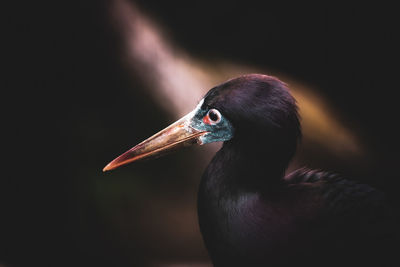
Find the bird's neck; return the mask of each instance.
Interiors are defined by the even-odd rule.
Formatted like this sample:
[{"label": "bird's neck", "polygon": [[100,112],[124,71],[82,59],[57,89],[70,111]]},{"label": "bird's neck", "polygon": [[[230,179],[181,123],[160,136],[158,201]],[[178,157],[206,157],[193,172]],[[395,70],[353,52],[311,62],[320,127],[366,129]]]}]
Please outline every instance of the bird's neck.
[{"label": "bird's neck", "polygon": [[277,187],[282,186],[284,173],[288,162],[282,160],[278,152],[274,150],[272,146],[264,142],[254,142],[254,145],[250,141],[245,143],[235,142],[225,142],[220,151],[218,151],[208,167],[204,177],[209,183],[217,185],[217,188],[235,191],[256,192],[264,193],[266,191],[275,191]]},{"label": "bird's neck", "polygon": [[[225,142],[222,148],[217,153],[207,168],[201,181],[198,197],[198,211],[200,228],[207,247],[214,262],[224,258],[230,258],[232,251],[240,252],[242,247],[253,252],[253,247],[241,242],[243,237],[254,234],[254,221],[257,221],[251,211],[257,210],[259,205],[263,206],[265,202],[272,203],[279,202],[279,193],[283,192],[284,184],[282,179],[286,165],[282,163],[282,160],[277,158],[273,150],[267,148],[267,144],[254,144],[248,143],[243,145],[233,142]],[[222,266],[236,266],[239,263],[227,264],[223,261]],[[237,248],[236,244],[240,244]]]}]

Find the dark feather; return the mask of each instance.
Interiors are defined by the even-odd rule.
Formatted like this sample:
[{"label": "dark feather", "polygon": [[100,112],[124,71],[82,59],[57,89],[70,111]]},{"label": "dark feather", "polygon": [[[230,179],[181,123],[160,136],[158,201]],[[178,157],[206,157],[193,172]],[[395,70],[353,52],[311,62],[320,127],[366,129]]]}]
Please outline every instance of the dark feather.
[{"label": "dark feather", "polygon": [[284,177],[285,170],[294,153],[301,134],[296,104],[285,85],[277,79],[263,75],[248,75],[230,81],[214,88],[206,95],[204,103],[205,107],[217,108],[230,120],[235,128],[235,135],[233,139],[224,143],[222,148],[213,159],[204,174],[200,185],[198,207],[200,226],[205,242],[215,266],[396,266],[393,242],[398,240],[393,212],[388,206],[384,194],[369,185],[358,183],[334,173],[305,169],[300,169]]}]

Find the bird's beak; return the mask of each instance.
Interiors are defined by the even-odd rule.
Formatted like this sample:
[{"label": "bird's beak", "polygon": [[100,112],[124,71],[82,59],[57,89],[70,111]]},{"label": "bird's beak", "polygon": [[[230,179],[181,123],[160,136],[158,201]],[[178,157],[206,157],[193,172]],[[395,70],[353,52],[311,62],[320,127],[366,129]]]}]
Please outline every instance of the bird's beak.
[{"label": "bird's beak", "polygon": [[190,126],[190,123],[193,118],[193,114],[189,112],[189,114],[142,142],[121,155],[104,167],[103,171],[108,171],[137,160],[159,156],[165,153],[183,146],[189,146],[195,144],[201,144],[200,137],[207,133],[207,131],[200,131],[195,129]]}]

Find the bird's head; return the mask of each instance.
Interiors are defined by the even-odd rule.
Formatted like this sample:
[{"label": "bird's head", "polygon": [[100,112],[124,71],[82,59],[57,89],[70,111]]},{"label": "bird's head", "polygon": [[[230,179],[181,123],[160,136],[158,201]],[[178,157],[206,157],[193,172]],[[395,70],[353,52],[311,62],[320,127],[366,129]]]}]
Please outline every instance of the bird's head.
[{"label": "bird's head", "polygon": [[271,76],[256,74],[249,74],[228,81],[211,89],[199,103],[194,110],[176,122],[126,152],[108,164],[103,170],[107,171],[140,159],[157,156],[165,152],[184,146],[195,144],[205,144],[220,141],[237,144],[246,151],[254,151],[255,146],[271,150],[286,156],[285,161],[291,158],[295,150],[297,141],[301,134],[296,103],[283,82]]}]

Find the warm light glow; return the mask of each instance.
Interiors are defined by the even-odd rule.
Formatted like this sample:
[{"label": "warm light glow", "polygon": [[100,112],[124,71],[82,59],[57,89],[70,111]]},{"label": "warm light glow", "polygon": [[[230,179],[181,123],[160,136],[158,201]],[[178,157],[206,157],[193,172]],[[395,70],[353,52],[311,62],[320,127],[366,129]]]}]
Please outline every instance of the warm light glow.
[{"label": "warm light glow", "polygon": [[117,21],[126,44],[126,54],[129,58],[129,64],[154,91],[152,95],[157,98],[158,103],[167,111],[173,112],[176,117],[180,117],[190,111],[202,97],[207,90],[212,86],[215,81],[208,73],[207,68],[200,66],[200,64],[177,48],[171,45],[161,33],[159,29],[131,3],[124,0],[116,0],[114,4],[114,16]]},{"label": "warm light glow", "polygon": [[275,76],[289,84],[290,89],[298,102],[302,119],[303,136],[305,140],[311,140],[315,143],[325,148],[332,153],[350,157],[359,155],[362,149],[352,132],[341,124],[333,110],[328,104],[309,87],[283,74],[243,65],[224,62],[207,63],[191,57],[180,48],[172,43],[163,33],[161,29],[138,9],[134,4],[125,0],[114,0],[113,13],[122,37],[126,45],[126,55],[129,65],[149,86],[153,90],[151,94],[165,111],[170,113],[177,118],[190,111],[210,88],[231,78],[248,73],[261,73]]}]

